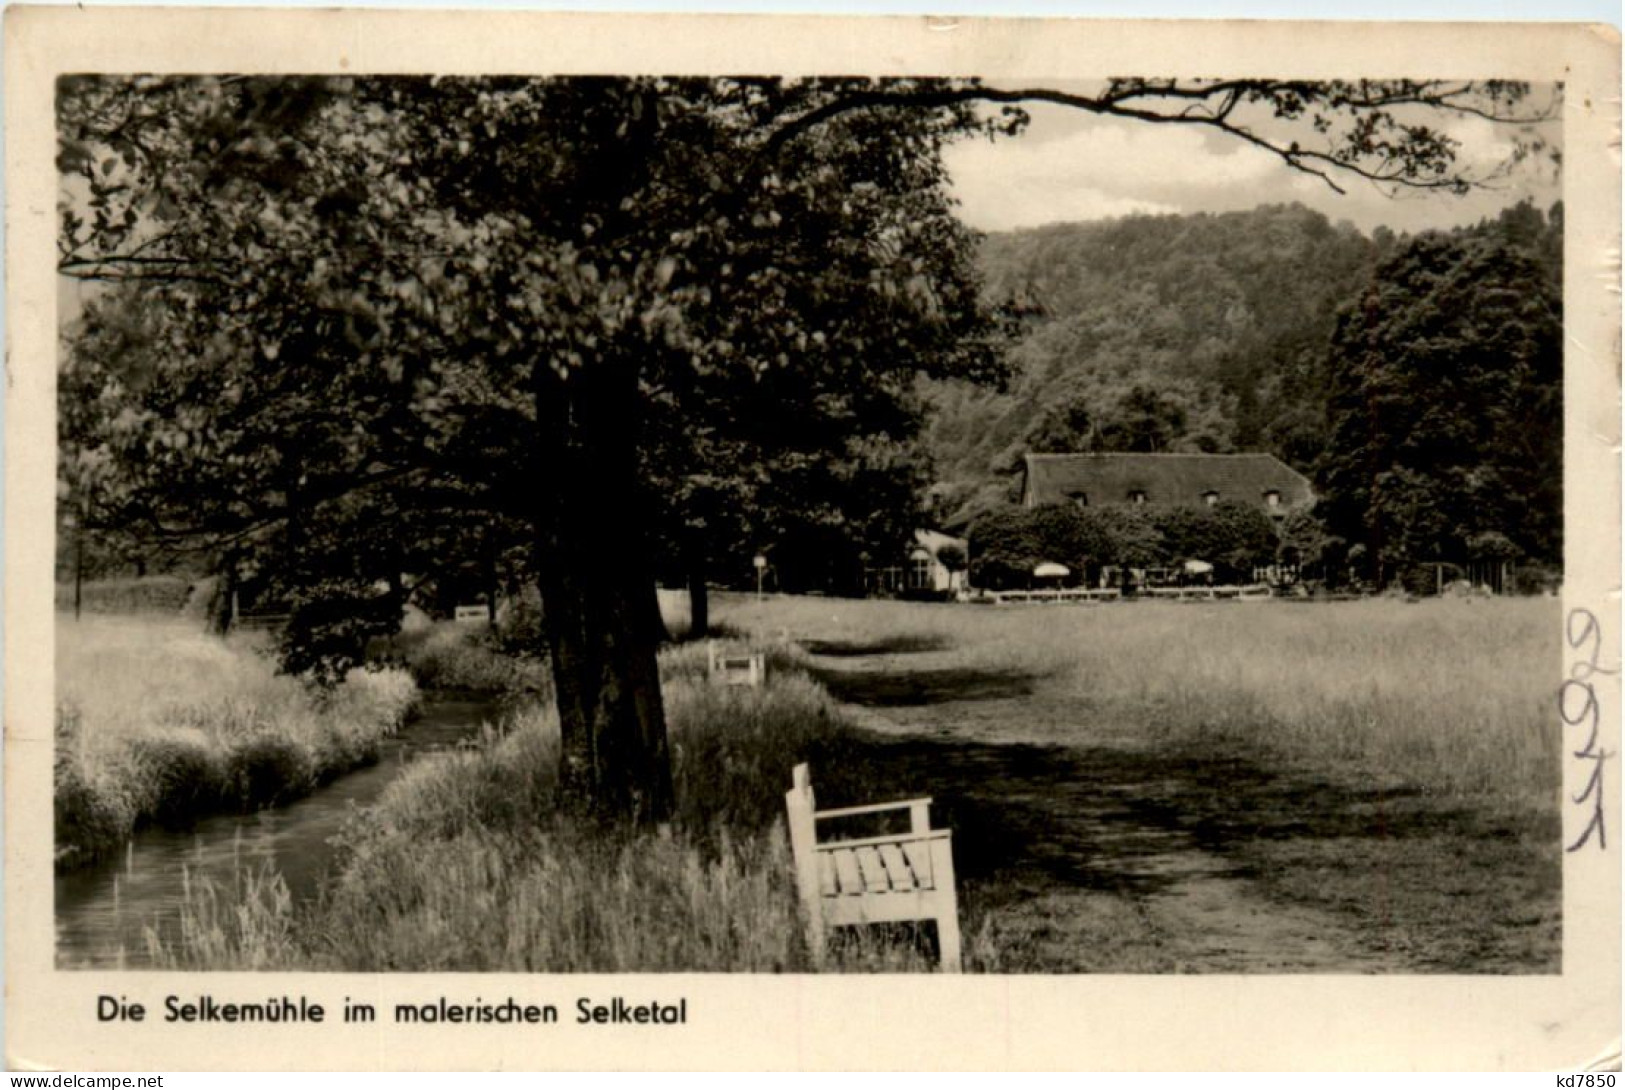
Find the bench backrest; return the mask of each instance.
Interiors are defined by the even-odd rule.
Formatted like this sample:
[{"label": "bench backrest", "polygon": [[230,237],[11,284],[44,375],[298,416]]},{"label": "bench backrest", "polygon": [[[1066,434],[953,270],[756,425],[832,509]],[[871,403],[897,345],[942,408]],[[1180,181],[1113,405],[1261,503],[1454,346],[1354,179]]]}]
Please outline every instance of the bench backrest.
[{"label": "bench backrest", "polygon": [[760,653],[729,654],[718,650],[717,644],[713,641],[708,644],[708,672],[711,677],[727,684],[759,687],[765,680],[765,656]]},{"label": "bench backrest", "polygon": [[820,889],[817,871],[812,864],[816,850],[815,796],[811,786],[808,765],[804,763],[795,766],[792,773],[792,787],[786,796],[786,805],[788,828],[796,868],[798,889],[804,905],[811,911],[816,911]]}]

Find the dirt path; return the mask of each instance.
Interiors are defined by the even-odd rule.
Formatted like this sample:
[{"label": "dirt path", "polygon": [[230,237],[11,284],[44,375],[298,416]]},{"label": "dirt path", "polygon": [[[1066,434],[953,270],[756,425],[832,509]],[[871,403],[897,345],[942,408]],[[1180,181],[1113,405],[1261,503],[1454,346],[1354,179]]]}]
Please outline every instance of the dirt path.
[{"label": "dirt path", "polygon": [[1027,678],[955,672],[929,651],[910,654],[814,655],[812,665],[852,721],[874,737],[878,759],[934,796],[937,819],[955,829],[955,849],[972,957],[1003,971],[1092,972],[1393,972],[1409,968],[1321,911],[1271,900],[1247,865],[1215,830],[1246,824],[1246,814],[1218,813],[1228,784],[1246,785],[1252,806],[1273,790],[1281,806],[1291,806],[1294,789],[1235,759],[1192,760],[1150,751],[1125,730],[1081,721],[1060,732],[1057,722],[1086,713],[1046,696]]}]

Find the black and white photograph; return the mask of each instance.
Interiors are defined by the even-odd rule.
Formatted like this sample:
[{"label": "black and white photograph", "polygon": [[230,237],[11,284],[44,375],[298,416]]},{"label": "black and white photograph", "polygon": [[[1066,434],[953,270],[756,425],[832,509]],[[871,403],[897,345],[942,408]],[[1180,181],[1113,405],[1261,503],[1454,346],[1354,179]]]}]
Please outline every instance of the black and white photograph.
[{"label": "black and white photograph", "polygon": [[[1573,204],[1574,90],[1561,78],[1368,67],[1337,76],[1246,75],[1187,49],[1174,70],[997,71],[811,72],[793,65],[551,72],[194,66],[59,71],[50,78],[51,272],[46,431],[28,471],[54,483],[50,616],[35,618],[48,684],[49,852],[28,871],[50,892],[47,973],[98,993],[98,1020],[120,1021],[129,980],[158,979],[201,1012],[240,1002],[244,1020],[297,1019],[279,974],[476,974],[511,982],[574,973],[642,981],[598,1020],[683,1025],[700,1002],[659,983],[691,974],[868,978],[1361,978],[1560,982],[1575,969],[1573,861],[1592,860],[1615,880],[1618,602],[1576,596],[1576,541],[1618,568],[1618,507],[1576,516],[1572,316]],[[385,1019],[486,1022],[512,984],[486,984]],[[1585,358],[1617,395],[1617,295],[1613,334]],[[268,973],[225,998],[214,980]]]}]

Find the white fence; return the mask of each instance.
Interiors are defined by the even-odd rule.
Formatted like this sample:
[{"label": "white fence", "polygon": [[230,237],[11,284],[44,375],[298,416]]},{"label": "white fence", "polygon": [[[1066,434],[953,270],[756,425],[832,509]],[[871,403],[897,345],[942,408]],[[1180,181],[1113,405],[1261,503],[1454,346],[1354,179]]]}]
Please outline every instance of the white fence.
[{"label": "white fence", "polygon": [[1056,588],[1026,591],[1020,590],[990,592],[991,597],[996,603],[1015,602],[1101,601],[1121,598],[1121,591],[1116,588]]},{"label": "white fence", "polygon": [[[1139,588],[1137,596],[1143,598],[1175,600],[1224,600],[1257,601],[1269,600],[1272,596],[1271,588],[1263,583],[1244,586],[1203,586]],[[1103,601],[1120,599],[1124,596],[1118,588],[1057,588],[1040,590],[989,592],[989,598],[996,604],[1010,603]]]}]

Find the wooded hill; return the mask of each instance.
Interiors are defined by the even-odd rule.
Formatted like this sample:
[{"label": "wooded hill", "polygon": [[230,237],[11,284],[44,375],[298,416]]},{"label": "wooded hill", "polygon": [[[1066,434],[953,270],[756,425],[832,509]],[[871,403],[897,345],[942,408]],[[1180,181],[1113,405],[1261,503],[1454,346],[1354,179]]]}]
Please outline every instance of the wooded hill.
[{"label": "wooded hill", "polygon": [[[965,527],[977,514],[1010,501],[1020,459],[1027,451],[1268,451],[1321,483],[1330,435],[1327,400],[1337,378],[1332,344],[1341,312],[1370,295],[1386,267],[1419,240],[1379,228],[1371,237],[1299,205],[1273,205],[1239,213],[1131,217],[1112,221],[1053,225],[985,237],[978,257],[988,297],[1007,302],[1020,326],[1011,382],[1003,392],[961,383],[930,383],[925,394],[931,409],[924,439],[936,464],[933,512],[946,527]],[[1489,240],[1529,257],[1506,264],[1507,276],[1542,279],[1541,297],[1554,296],[1561,278],[1561,218],[1522,204],[1492,222],[1438,236],[1449,250],[1470,239]]]}]

